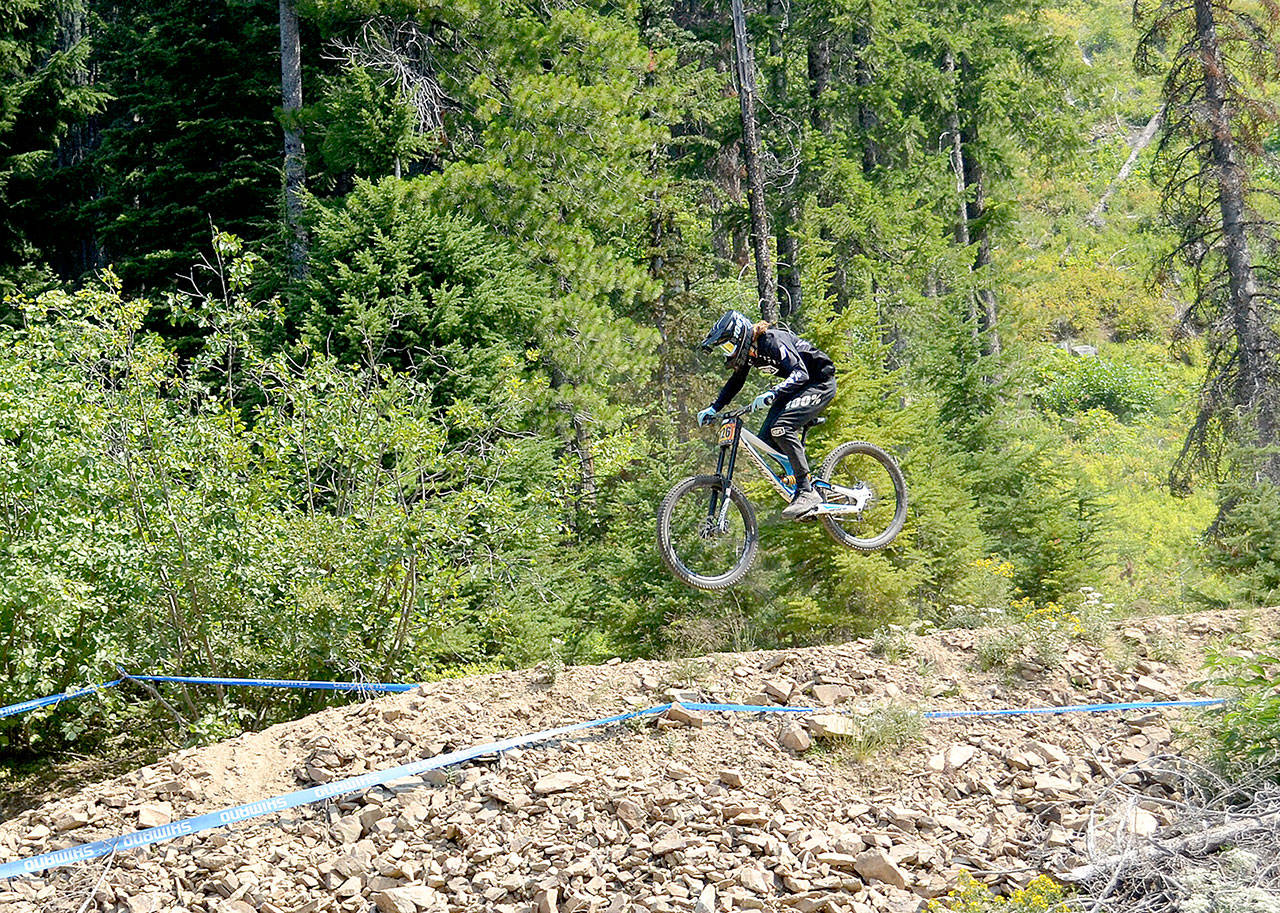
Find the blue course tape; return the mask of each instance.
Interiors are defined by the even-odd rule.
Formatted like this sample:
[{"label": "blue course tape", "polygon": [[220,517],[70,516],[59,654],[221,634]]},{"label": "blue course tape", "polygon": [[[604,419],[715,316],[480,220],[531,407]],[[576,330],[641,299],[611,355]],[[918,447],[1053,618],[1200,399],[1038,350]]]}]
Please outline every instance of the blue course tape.
[{"label": "blue course tape", "polygon": [[1057,714],[1075,712],[1107,712],[1152,709],[1169,709],[1211,706],[1226,703],[1225,699],[1200,699],[1196,700],[1153,702],[1134,702],[1011,709],[985,710],[934,711],[923,714],[926,719],[941,719],[964,718],[984,716],[1003,716],[1045,714]]},{"label": "blue course tape", "polygon": [[[938,719],[1045,714],[1057,714],[1075,712],[1109,712],[1148,709],[1169,709],[1210,706],[1224,703],[1226,699],[1202,699],[1198,700],[1155,702],[1136,702],[987,710],[929,711],[922,714],[925,719]],[[684,703],[686,709],[705,711],[793,713],[836,713],[833,708],[823,707],[762,706],[758,705],[702,703]]]},{"label": "blue course tape", "polygon": [[25,701],[0,708],[0,719],[17,715],[97,692],[118,685],[123,679],[117,679],[112,681],[90,686],[80,689]]},{"label": "blue course tape", "polygon": [[[518,747],[552,739],[575,732],[666,712],[673,705],[669,703],[640,710],[529,734],[436,756],[386,770],[373,772],[151,828],[0,865],[0,879],[31,874],[112,853],[143,847],[345,794]],[[933,711],[923,714],[928,719],[1076,712],[1099,712],[1144,709],[1162,709],[1205,706],[1224,703],[1220,698],[1188,701],[1139,702],[996,710]],[[690,702],[681,705],[689,710],[724,712],[812,713],[831,710],[822,708]],[[218,680],[223,682],[258,683],[253,680]]]},{"label": "blue course tape", "polygon": [[672,705],[665,705],[543,731],[440,755],[386,770],[373,772],[151,828],[0,865],[0,879],[32,874],[72,863],[162,842],[353,792],[502,751],[559,737],[574,732],[665,712]]},{"label": "blue course tape", "polygon": [[230,686],[249,686],[340,691],[373,692],[386,692],[399,693],[409,691],[418,686],[412,684],[390,683],[337,682],[290,680],[176,676],[150,675],[128,675],[128,678],[139,681]]}]

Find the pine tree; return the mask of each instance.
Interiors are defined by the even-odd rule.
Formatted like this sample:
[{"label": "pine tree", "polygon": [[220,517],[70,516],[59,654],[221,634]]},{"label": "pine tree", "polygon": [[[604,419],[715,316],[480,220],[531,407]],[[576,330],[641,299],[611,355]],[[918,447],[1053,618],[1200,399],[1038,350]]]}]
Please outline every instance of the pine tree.
[{"label": "pine tree", "polygon": [[[211,223],[251,239],[271,232],[279,193],[278,129],[273,114],[280,96],[275,4],[262,0],[165,0],[144,3],[122,0],[99,11],[103,22],[95,40],[94,54],[100,87],[113,97],[100,117],[96,140],[73,175],[82,189],[62,218],[42,226],[42,245],[70,279],[97,265],[80,253],[91,245],[102,248],[101,261],[114,263],[127,287],[166,287],[191,267],[208,244]],[[57,168],[46,177],[46,193],[71,176]],[[37,194],[32,205],[46,205]]]},{"label": "pine tree", "polygon": [[1276,190],[1268,179],[1264,141],[1280,119],[1280,113],[1265,87],[1280,77],[1280,50],[1277,46],[1280,5],[1270,0],[1257,4],[1226,0],[1167,0],[1155,4],[1135,3],[1135,19],[1145,29],[1137,61],[1147,69],[1162,68],[1161,49],[1170,49],[1164,95],[1168,110],[1156,166],[1162,182],[1165,214],[1180,237],[1174,254],[1188,264],[1195,278],[1195,298],[1186,318],[1208,329],[1209,366],[1201,391],[1200,409],[1170,479],[1175,490],[1186,490],[1193,470],[1214,466],[1223,442],[1262,449],[1256,470],[1273,483],[1280,481],[1280,339],[1277,335],[1280,301],[1276,262],[1278,227],[1270,200]]},{"label": "pine tree", "polygon": [[0,282],[39,256],[39,246],[46,240],[38,226],[59,209],[37,200],[42,178],[49,170],[79,161],[84,152],[84,137],[78,134],[86,119],[100,110],[105,100],[104,91],[90,81],[87,63],[91,47],[86,28],[87,8],[77,0],[54,4],[31,0],[11,0],[0,9]]}]

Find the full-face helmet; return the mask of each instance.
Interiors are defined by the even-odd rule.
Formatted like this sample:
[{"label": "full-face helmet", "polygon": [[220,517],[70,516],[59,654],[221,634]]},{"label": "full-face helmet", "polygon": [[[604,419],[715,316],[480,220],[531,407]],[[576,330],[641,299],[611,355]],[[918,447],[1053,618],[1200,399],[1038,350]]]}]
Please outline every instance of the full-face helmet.
[{"label": "full-face helmet", "polygon": [[726,366],[732,370],[736,370],[746,363],[753,339],[753,323],[743,314],[734,310],[725,313],[716,323],[701,344],[702,349],[708,351],[717,346],[722,348],[726,357]]}]

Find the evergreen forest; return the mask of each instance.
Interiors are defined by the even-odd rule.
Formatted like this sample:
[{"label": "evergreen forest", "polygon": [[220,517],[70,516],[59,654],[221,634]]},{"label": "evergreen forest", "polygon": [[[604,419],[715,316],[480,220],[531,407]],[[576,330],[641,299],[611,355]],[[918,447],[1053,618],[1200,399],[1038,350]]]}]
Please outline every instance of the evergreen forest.
[{"label": "evergreen forest", "polygon": [[[1274,603],[1280,590],[1279,49],[1280,5],[1256,0],[748,0],[736,41],[733,5],[717,0],[5,0],[0,18],[0,705],[116,677],[115,671],[409,683],[484,670],[812,644],[910,625],[1031,624],[1101,604],[1112,617]],[[885,551],[839,549],[813,524],[785,523],[766,484],[746,483],[761,515],[761,551],[746,581],[720,594],[689,589],[667,573],[655,546],[655,510],[674,482],[714,466],[715,430],[696,423],[727,377],[722,358],[697,346],[726,309],[781,323],[833,356],[840,391],[808,445],[814,463],[842,440],[874,441],[899,460],[911,495],[906,528]],[[0,721],[5,765],[134,747],[159,730],[189,743],[225,737],[346,699],[323,693],[174,689],[168,707],[126,692]],[[738,403],[765,389],[754,376]]]}]

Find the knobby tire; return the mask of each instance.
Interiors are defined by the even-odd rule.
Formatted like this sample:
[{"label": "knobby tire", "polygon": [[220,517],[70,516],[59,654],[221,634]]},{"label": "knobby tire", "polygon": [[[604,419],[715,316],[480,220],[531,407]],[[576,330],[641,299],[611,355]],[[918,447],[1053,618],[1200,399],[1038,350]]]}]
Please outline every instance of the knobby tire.
[{"label": "knobby tire", "polygon": [[743,547],[734,564],[721,574],[710,576],[690,570],[676,553],[676,547],[672,540],[671,522],[677,505],[684,497],[696,497],[705,506],[712,490],[719,489],[723,494],[723,487],[717,476],[702,475],[688,478],[674,486],[665,497],[659,509],[658,524],[658,548],[663,561],[676,578],[691,587],[713,591],[726,589],[742,580],[750,569],[758,548],[758,527],[754,511],[749,501],[735,485],[730,492],[732,507],[738,511],[743,527]]},{"label": "knobby tire", "polygon": [[874,536],[859,537],[843,527],[837,517],[824,515],[821,519],[827,534],[837,543],[859,551],[874,551],[886,547],[901,531],[907,518],[907,493],[904,477],[895,460],[881,448],[867,442],[853,441],[842,444],[828,455],[818,473],[818,478],[829,483],[841,462],[850,455],[859,454],[867,456],[879,463],[891,480],[896,503],[893,517],[886,528]]}]

